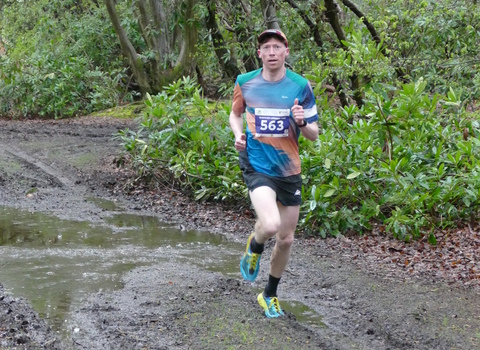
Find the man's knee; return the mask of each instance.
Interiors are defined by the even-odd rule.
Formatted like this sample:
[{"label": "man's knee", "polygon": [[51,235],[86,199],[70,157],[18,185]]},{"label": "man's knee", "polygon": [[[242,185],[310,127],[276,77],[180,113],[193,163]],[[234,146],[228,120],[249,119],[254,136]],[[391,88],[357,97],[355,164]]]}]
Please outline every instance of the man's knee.
[{"label": "man's knee", "polygon": [[261,225],[264,235],[270,238],[276,235],[278,232],[280,228],[280,220],[269,219],[261,222]]},{"label": "man's knee", "polygon": [[294,239],[294,234],[290,234],[286,235],[282,235],[282,236],[277,235],[276,242],[280,249],[288,249],[293,245]]}]

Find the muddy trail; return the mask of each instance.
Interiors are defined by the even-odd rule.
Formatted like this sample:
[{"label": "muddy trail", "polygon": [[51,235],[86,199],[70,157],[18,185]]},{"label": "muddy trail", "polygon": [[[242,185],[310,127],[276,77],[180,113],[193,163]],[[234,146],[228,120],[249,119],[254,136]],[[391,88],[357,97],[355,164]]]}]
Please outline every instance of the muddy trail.
[{"label": "muddy trail", "polygon": [[[0,349],[337,349],[480,349],[480,308],[478,288],[459,285],[421,276],[407,278],[402,274],[369,262],[368,254],[351,256],[334,239],[316,240],[299,237],[296,241],[292,259],[279,287],[279,296],[287,316],[273,320],[265,318],[256,302],[256,297],[268,278],[268,262],[263,261],[259,278],[255,283],[244,282],[237,268],[243,245],[253,225],[253,217],[249,208],[234,209],[211,204],[194,203],[173,188],[163,187],[155,191],[132,187],[128,172],[115,167],[122,151],[113,136],[119,129],[135,128],[133,121],[89,117],[62,121],[0,121],[0,285]],[[141,219],[134,230],[125,230],[111,223],[118,216]],[[156,236],[169,231],[169,242],[164,242]],[[63,294],[68,295],[68,303],[55,304]],[[98,283],[94,276],[106,276],[111,281]],[[58,276],[43,283],[40,276]],[[67,226],[87,225],[68,232]],[[267,257],[272,249],[271,241],[267,246]],[[42,304],[35,296],[49,300]]]}]

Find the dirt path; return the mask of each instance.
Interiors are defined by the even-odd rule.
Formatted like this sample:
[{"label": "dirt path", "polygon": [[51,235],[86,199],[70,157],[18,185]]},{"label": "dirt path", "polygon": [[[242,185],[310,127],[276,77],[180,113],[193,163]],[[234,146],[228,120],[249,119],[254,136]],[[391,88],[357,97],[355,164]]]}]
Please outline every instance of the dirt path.
[{"label": "dirt path", "polygon": [[[403,349],[480,349],[480,309],[478,289],[452,286],[427,279],[407,279],[366,261],[352,261],[351,256],[336,247],[338,242],[330,240],[315,241],[298,239],[292,260],[280,286],[281,299],[299,303],[322,316],[321,322],[313,323],[299,320],[289,311],[284,319],[268,320],[262,315],[256,302],[256,295],[267,279],[267,265],[265,261],[257,283],[252,284],[208,270],[202,263],[193,265],[176,259],[163,259],[153,266],[134,269],[122,277],[124,288],[116,291],[100,291],[91,295],[82,308],[75,310],[72,322],[75,327],[68,339],[61,339],[31,308],[29,302],[6,294],[0,287],[0,349],[302,349]],[[253,220],[248,210],[236,211],[215,206],[192,203],[176,192],[166,188],[157,193],[147,192],[137,188],[125,193],[124,174],[114,167],[114,161],[120,150],[112,136],[117,130],[134,125],[129,121],[83,118],[68,121],[28,122],[0,121],[0,205],[54,214],[61,218],[101,222],[104,216],[101,209],[85,198],[92,196],[118,201],[130,212],[156,215],[162,220],[186,228],[195,228],[225,235],[229,241],[244,242],[251,228]]]}]

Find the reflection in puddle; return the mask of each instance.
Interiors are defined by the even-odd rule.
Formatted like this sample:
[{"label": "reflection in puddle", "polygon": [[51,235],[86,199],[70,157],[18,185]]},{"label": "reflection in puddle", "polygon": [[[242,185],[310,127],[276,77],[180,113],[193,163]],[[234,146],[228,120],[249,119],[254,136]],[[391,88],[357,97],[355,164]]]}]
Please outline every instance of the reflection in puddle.
[{"label": "reflection in puddle", "polygon": [[0,282],[13,294],[27,298],[41,317],[47,318],[56,330],[61,330],[71,310],[79,307],[86,295],[100,291],[120,288],[122,275],[136,267],[157,263],[163,260],[180,258],[183,251],[193,256],[191,249],[198,254],[210,245],[219,245],[226,240],[221,236],[197,231],[183,231],[162,223],[154,217],[118,214],[108,218],[106,224],[96,225],[88,222],[63,220],[40,213],[33,213],[0,206]]},{"label": "reflection in puddle", "polygon": [[123,209],[118,206],[115,202],[96,197],[88,197],[87,196],[86,201],[94,203],[96,206],[104,210],[109,211],[122,211]]},{"label": "reflection in puddle", "polygon": [[[227,242],[223,236],[199,231],[185,231],[160,222],[156,217],[126,214],[116,211],[115,206],[110,207],[106,200],[96,203],[114,211],[114,215],[107,217],[102,225],[83,221],[63,220],[41,213],[33,213],[0,206],[0,281],[9,292],[28,299],[40,316],[49,320],[49,324],[58,332],[68,333],[67,326],[70,313],[82,307],[82,303],[89,294],[101,291],[121,288],[121,279],[124,274],[134,268],[172,260],[199,265],[203,268],[234,278],[241,278],[238,263],[244,245]],[[299,322],[315,325],[323,325],[320,315],[298,302],[284,300],[283,304],[285,310],[294,314]]]},{"label": "reflection in puddle", "polygon": [[134,237],[139,238],[139,230],[150,233],[146,236],[150,237],[155,237],[156,241],[151,243],[156,246],[161,245],[181,243],[203,243],[220,244],[226,240],[221,235],[211,234],[205,232],[189,230],[189,231],[179,229],[166,224],[160,223],[157,218],[153,217],[128,214],[118,214],[106,219],[106,222],[117,228],[125,230],[135,231]]},{"label": "reflection in puddle", "polygon": [[105,219],[108,225],[95,225],[90,222],[61,220],[57,218],[40,213],[31,213],[0,207],[0,245],[19,246],[26,248],[55,247],[86,248],[84,247],[111,248],[120,245],[131,244],[148,248],[155,248],[159,246],[174,245],[181,243],[203,243],[220,244],[225,240],[222,236],[198,231],[183,231],[160,222],[154,217],[125,214],[118,214]]},{"label": "reflection in puddle", "polygon": [[286,300],[281,302],[282,308],[286,311],[294,314],[298,322],[315,326],[320,326],[325,327],[325,325],[322,321],[322,316],[313,310],[309,308],[305,305],[297,301],[292,301]]}]

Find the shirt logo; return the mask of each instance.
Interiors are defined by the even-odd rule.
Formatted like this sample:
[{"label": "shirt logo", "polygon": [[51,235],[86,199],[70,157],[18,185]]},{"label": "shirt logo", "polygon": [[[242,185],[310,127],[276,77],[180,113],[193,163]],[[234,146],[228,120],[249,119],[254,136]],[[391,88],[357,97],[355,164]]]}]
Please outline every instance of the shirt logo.
[{"label": "shirt logo", "polygon": [[297,189],[294,195],[295,196],[300,196],[301,195],[301,191]]},{"label": "shirt logo", "polygon": [[287,99],[288,97],[289,96],[282,95],[283,100],[284,99]]}]

